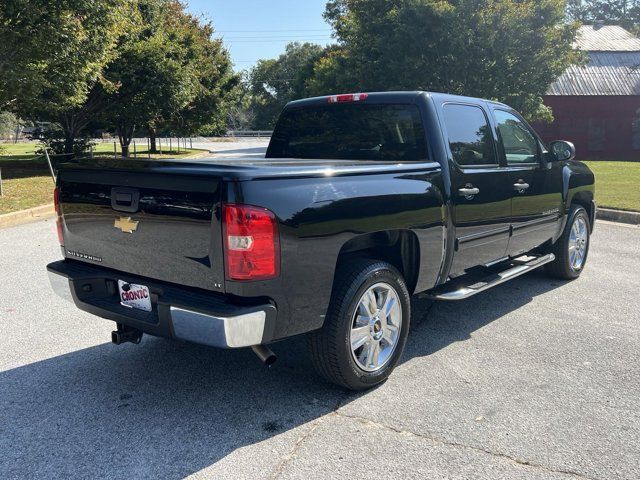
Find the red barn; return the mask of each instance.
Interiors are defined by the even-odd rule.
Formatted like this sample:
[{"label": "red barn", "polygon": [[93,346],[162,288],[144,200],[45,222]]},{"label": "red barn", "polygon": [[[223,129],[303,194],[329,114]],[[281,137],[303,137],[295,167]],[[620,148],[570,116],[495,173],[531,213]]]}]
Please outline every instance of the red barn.
[{"label": "red barn", "polygon": [[572,66],[552,84],[544,97],[544,103],[552,108],[555,119],[553,123],[537,125],[537,129],[545,141],[561,139],[575,143],[578,159],[640,160],[640,39],[621,27],[590,25],[581,27],[575,47],[587,53],[588,63],[584,66]]}]

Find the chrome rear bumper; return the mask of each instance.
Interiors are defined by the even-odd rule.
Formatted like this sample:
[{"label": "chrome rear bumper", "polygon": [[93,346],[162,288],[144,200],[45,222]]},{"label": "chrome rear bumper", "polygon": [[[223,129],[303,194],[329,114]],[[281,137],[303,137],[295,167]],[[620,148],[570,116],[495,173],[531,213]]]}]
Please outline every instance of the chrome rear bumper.
[{"label": "chrome rear bumper", "polygon": [[70,283],[68,277],[48,271],[48,277],[52,288],[54,292],[60,297],[70,302],[74,303],[74,300],[71,291]]},{"label": "chrome rear bumper", "polygon": [[[73,302],[80,309],[101,317],[115,321],[153,335],[170,337],[201,344],[223,348],[236,348],[260,345],[270,340],[264,336],[269,330],[269,323],[275,321],[276,307],[270,303],[259,305],[236,305],[219,295],[215,296],[202,293],[186,292],[174,286],[158,285],[146,280],[126,278],[125,274],[120,274],[104,271],[92,266],[78,266],[74,264],[71,272],[59,271],[63,262],[56,262],[48,266],[48,274],[51,285],[55,293],[66,300]],[[122,306],[116,288],[110,288],[107,282],[113,282],[120,278],[124,280],[149,286],[152,298],[152,312],[145,312]]]},{"label": "chrome rear bumper", "polygon": [[210,315],[172,306],[170,310],[171,319],[176,337],[186,341],[205,344],[218,347],[229,348],[236,348],[257,345],[262,343],[264,331],[266,315],[265,311],[259,311],[228,317]]}]

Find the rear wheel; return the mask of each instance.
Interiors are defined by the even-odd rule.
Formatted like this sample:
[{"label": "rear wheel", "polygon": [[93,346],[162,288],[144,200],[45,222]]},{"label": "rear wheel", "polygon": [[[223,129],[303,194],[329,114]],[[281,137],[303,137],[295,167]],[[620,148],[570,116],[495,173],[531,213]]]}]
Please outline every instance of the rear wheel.
[{"label": "rear wheel", "polygon": [[387,379],[402,355],[409,329],[410,305],[409,294],[401,274],[391,265],[385,262],[369,260],[356,260],[338,269],[331,303],[323,328],[309,335],[309,344],[312,360],[318,372],[329,381],[353,390],[362,390],[373,387]]},{"label": "rear wheel", "polygon": [[571,209],[568,220],[562,235],[552,247],[551,252],[555,254],[556,259],[547,265],[547,271],[552,275],[558,278],[567,279],[574,279],[580,276],[586,264],[590,243],[590,226],[588,214],[584,208],[575,204]]}]

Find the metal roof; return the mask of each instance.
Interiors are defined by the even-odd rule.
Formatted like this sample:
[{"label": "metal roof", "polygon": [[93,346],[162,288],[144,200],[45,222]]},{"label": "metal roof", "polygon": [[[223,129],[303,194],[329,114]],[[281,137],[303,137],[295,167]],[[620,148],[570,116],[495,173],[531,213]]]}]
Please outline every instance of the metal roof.
[{"label": "metal roof", "polygon": [[618,26],[599,26],[587,25],[580,28],[576,42],[574,46],[579,49],[585,51],[588,57],[588,63],[584,66],[570,66],[549,88],[546,95],[568,96],[591,96],[640,95],[640,39]]},{"label": "metal roof", "polygon": [[584,51],[631,52],[640,51],[640,39],[635,36],[620,26],[610,25],[603,26],[595,25],[582,25],[578,32],[574,47],[580,50]]},{"label": "metal roof", "polygon": [[586,66],[571,66],[550,86],[546,95],[640,95],[640,52],[588,52],[589,61]]}]

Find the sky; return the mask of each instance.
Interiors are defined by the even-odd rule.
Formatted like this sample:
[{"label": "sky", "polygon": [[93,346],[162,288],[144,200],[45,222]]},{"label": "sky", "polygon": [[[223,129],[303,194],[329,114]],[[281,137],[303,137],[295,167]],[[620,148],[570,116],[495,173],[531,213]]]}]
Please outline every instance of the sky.
[{"label": "sky", "polygon": [[206,18],[212,21],[218,36],[223,38],[238,71],[250,68],[260,59],[273,58],[284,52],[285,45],[291,41],[310,42],[326,45],[331,42],[331,29],[322,16],[327,0],[188,0],[188,10],[197,15],[203,14]]}]

